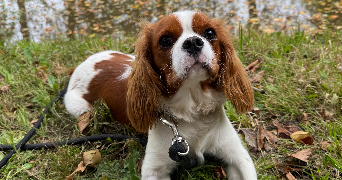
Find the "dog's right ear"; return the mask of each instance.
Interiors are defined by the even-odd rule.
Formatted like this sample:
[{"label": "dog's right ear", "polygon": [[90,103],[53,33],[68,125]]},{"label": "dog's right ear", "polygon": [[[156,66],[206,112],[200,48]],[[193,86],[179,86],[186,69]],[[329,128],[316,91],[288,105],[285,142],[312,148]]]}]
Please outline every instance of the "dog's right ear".
[{"label": "dog's right ear", "polygon": [[136,58],[131,64],[132,70],[130,75],[128,79],[128,90],[126,98],[127,104],[127,111],[128,117],[132,125],[137,131],[145,133],[149,131],[147,130],[152,127],[158,117],[158,113],[159,99],[162,95],[161,91],[162,85],[160,80],[156,72],[154,71],[152,66],[153,60],[151,49],[152,42],[151,41],[151,36],[152,24],[145,24],[145,26],[141,32],[135,44],[135,52]]}]

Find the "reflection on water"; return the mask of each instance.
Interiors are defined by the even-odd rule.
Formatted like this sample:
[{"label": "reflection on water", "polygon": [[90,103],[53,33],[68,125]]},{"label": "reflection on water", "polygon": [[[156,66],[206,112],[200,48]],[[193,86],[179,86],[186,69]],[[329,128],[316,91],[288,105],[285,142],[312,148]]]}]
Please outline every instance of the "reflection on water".
[{"label": "reflection on water", "polygon": [[235,31],[239,25],[255,28],[266,32],[283,31],[287,31],[299,27],[304,30],[325,29],[325,28],[338,29],[342,29],[342,0],[327,0],[323,1],[305,0],[206,0],[202,1],[178,0],[173,1],[159,0],[88,0],[2,0],[0,3],[0,38],[6,40],[14,41],[22,39],[31,39],[38,42],[42,39],[61,37],[88,36],[92,37],[97,36],[104,38],[111,36],[130,35],[135,35],[138,28],[138,22],[145,20],[153,22],[166,15],[178,10],[199,10],[206,13],[212,17],[220,17],[225,19]]}]

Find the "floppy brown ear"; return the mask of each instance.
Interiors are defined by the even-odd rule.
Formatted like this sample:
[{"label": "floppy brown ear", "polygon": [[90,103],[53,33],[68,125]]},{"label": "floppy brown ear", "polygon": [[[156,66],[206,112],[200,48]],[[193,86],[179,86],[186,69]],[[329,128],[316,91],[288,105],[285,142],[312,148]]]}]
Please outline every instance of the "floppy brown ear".
[{"label": "floppy brown ear", "polygon": [[244,113],[250,111],[253,107],[254,102],[254,98],[253,89],[241,62],[237,56],[230,39],[228,30],[223,27],[224,25],[221,21],[219,26],[218,33],[219,40],[221,52],[220,63],[221,63],[220,67],[221,67],[219,74],[219,83],[223,86],[223,90],[226,98],[230,100],[233,105],[238,113]]},{"label": "floppy brown ear", "polygon": [[150,30],[151,24],[150,24],[145,26],[145,27],[139,35],[139,37],[136,42],[135,52],[136,58],[131,64],[132,70],[128,80],[128,90],[126,98],[127,104],[127,111],[128,117],[133,126],[137,131],[146,133],[153,124],[158,116],[159,97],[161,97],[161,83],[156,73],[153,69],[151,63],[152,63],[151,46],[151,36]]}]

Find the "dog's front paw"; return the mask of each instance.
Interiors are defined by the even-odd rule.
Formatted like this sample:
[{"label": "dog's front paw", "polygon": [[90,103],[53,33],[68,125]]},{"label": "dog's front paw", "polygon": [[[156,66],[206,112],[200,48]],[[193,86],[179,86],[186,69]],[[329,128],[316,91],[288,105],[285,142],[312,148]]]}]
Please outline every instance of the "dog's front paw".
[{"label": "dog's front paw", "polygon": [[256,175],[255,170],[254,168],[250,168],[240,169],[235,166],[236,165],[230,164],[226,169],[226,173],[228,177],[229,180],[257,180],[257,176]]},{"label": "dog's front paw", "polygon": [[170,180],[170,176],[169,175],[165,176],[151,175],[146,175],[148,176],[144,175],[146,176],[142,176],[141,180]]}]

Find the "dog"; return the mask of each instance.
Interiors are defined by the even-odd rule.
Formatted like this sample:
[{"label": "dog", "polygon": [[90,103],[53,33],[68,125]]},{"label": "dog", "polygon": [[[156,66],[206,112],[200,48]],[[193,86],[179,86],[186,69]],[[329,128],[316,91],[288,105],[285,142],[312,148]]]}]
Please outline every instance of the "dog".
[{"label": "dog", "polygon": [[200,165],[204,162],[204,153],[211,154],[222,160],[224,169],[230,180],[256,180],[257,176],[253,161],[242,144],[237,133],[226,116],[224,108],[224,104],[228,99],[234,106],[238,113],[245,113],[252,109],[254,102],[253,89],[231,42],[228,31],[223,21],[218,19],[211,19],[203,13],[192,11],[178,11],[163,18],[155,23],[146,23],[138,37],[135,46],[135,56],[130,55],[115,51],[104,51],[91,56],[77,67],[71,77],[64,101],[66,109],[76,117],[80,116],[91,109],[92,103],[96,100],[102,98],[110,109],[115,119],[123,123],[131,125],[139,132],[148,133],[148,141],[142,167],[141,174],[143,180],[168,180],[172,171],[179,164],[169,158],[168,152],[173,136],[172,131],[159,120],[161,112],[168,111],[162,115],[175,122],[179,133],[188,143],[190,155],[196,158]]}]

